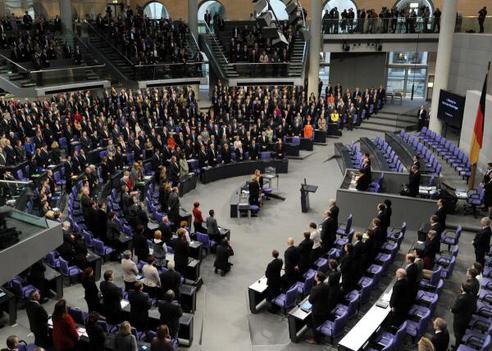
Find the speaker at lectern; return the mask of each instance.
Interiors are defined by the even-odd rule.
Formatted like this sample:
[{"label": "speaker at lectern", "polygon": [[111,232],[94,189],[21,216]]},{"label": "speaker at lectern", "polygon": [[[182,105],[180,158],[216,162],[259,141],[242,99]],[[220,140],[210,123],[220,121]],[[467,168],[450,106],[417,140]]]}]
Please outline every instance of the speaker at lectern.
[{"label": "speaker at lectern", "polygon": [[309,193],[315,193],[319,187],[315,185],[308,185],[305,178],[304,177],[304,182],[301,186],[300,193],[301,191],[301,209],[303,213],[308,212],[310,208],[309,199]]}]

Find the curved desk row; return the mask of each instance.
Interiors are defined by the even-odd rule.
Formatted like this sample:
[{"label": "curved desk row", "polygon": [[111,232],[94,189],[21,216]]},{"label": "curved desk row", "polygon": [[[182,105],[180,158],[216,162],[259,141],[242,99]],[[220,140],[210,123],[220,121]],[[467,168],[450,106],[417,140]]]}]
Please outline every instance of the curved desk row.
[{"label": "curved desk row", "polygon": [[259,160],[251,160],[239,162],[234,162],[227,164],[221,164],[214,167],[207,167],[202,169],[201,174],[201,183],[207,183],[212,182],[217,180],[246,175],[253,175],[256,169],[264,172],[267,167],[274,167],[277,173],[288,173],[288,158],[283,159]]},{"label": "curved desk row", "polygon": [[[392,133],[385,133],[385,140],[391,147],[395,152],[406,169],[409,170],[413,163],[413,157],[416,153],[411,146],[402,139],[398,134]],[[430,173],[425,163],[421,161],[421,173]]]},{"label": "curved desk row", "polygon": [[342,174],[345,174],[345,170],[348,168],[352,168],[353,164],[350,155],[349,149],[342,143],[338,142],[334,144],[334,154],[336,157],[337,162]]},{"label": "curved desk row", "polygon": [[366,137],[362,137],[364,138],[360,138],[360,144],[361,150],[364,154],[365,152],[369,153],[372,165],[372,169],[375,171],[390,171],[390,168],[384,156],[381,152],[376,146],[373,141]]}]

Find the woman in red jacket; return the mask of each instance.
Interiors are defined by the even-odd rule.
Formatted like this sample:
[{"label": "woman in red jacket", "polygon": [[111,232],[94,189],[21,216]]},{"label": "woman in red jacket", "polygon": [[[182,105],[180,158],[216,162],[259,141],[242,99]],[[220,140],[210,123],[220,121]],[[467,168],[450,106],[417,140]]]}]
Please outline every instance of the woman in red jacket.
[{"label": "woman in red jacket", "polygon": [[200,203],[198,202],[194,202],[192,211],[194,219],[193,221],[195,232],[206,233],[206,229],[204,229],[203,225],[204,219],[203,221],[202,213],[200,209]]},{"label": "woman in red jacket", "polygon": [[66,302],[64,299],[60,299],[55,305],[54,311],[52,316],[53,324],[53,341],[56,351],[68,351],[75,350],[79,337],[74,320],[68,313],[66,306]]}]

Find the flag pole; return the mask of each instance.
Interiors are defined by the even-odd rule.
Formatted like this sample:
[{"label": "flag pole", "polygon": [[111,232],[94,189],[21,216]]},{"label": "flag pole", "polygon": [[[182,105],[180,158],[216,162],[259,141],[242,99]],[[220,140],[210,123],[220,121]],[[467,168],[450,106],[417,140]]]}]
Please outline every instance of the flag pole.
[{"label": "flag pole", "polygon": [[[471,165],[471,172],[470,177],[468,182],[468,186],[469,190],[473,189],[475,186],[476,176],[477,164],[478,162]],[[491,65],[491,61],[488,62],[487,74],[487,78],[488,78],[490,71]]]}]

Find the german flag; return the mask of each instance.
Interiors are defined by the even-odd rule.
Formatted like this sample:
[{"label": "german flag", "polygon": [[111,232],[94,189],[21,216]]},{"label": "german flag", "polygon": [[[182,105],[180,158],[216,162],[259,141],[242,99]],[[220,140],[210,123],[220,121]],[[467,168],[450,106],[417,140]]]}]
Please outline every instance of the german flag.
[{"label": "german flag", "polygon": [[470,155],[470,161],[471,165],[477,165],[479,157],[479,153],[483,145],[484,123],[485,109],[487,88],[488,76],[490,69],[490,63],[489,61],[488,70],[484,82],[479,104],[476,117],[472,139]]},{"label": "german flag", "polygon": [[488,77],[490,70],[491,62],[489,62],[486,76],[484,82],[479,104],[475,121],[471,144],[470,156],[469,156],[471,167],[470,187],[473,187],[475,178],[477,163],[478,165],[479,155],[480,151],[483,145],[484,123],[486,99]]}]

